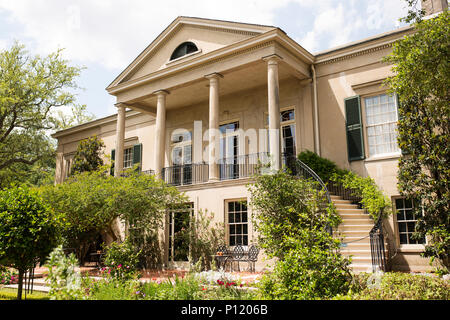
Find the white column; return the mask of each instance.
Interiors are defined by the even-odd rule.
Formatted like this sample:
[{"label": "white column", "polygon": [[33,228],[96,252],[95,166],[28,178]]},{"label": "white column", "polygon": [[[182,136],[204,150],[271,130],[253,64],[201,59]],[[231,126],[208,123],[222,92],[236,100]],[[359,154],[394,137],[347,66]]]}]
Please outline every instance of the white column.
[{"label": "white column", "polygon": [[155,168],[155,174],[160,177],[164,166],[165,160],[165,136],[166,126],[165,128],[166,120],[166,96],[169,92],[162,90],[155,92],[157,96],[156,126],[155,139],[154,162]]},{"label": "white column", "polygon": [[280,134],[280,116],[279,93],[278,63],[281,58],[277,55],[273,55],[263,59],[267,61],[268,71],[268,104],[269,126],[269,145],[270,147],[269,152],[271,156],[271,168],[278,171],[281,167],[281,157]]},{"label": "white column", "polygon": [[123,170],[124,147],[125,131],[125,116],[126,106],[120,103],[115,105],[118,110],[117,117],[116,138],[115,155],[114,172],[114,176],[120,176]]},{"label": "white column", "polygon": [[217,162],[219,154],[219,149],[220,137],[218,136],[219,128],[219,79],[223,77],[223,76],[217,73],[215,73],[205,76],[205,78],[209,79],[209,143],[209,181],[218,181],[220,177],[219,176],[218,164]]}]

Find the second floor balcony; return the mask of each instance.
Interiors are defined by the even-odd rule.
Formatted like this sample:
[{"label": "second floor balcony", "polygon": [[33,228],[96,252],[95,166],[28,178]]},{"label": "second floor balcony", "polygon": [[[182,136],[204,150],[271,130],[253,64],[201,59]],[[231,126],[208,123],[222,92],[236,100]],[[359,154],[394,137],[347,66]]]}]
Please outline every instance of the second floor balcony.
[{"label": "second floor balcony", "polygon": [[[250,154],[218,159],[216,165],[218,169],[220,181],[249,178],[256,174],[261,166],[268,163],[270,158],[268,153],[258,153],[254,154]],[[209,181],[209,164],[205,163],[195,163],[189,164],[177,165],[163,168],[161,175],[163,180],[170,185],[179,186],[192,185],[206,183]]]}]

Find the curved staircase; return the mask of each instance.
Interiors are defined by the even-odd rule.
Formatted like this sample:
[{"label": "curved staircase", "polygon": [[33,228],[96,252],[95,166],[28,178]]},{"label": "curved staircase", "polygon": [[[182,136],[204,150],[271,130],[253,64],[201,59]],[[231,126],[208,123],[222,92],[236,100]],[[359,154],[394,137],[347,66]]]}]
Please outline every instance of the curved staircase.
[{"label": "curved staircase", "polygon": [[359,209],[357,204],[353,204],[348,200],[344,200],[341,196],[331,195],[331,200],[334,204],[338,212],[342,219],[342,222],[336,231],[335,229],[336,236],[343,237],[342,242],[341,252],[344,256],[351,257],[351,262],[350,266],[354,273],[367,272],[372,272],[372,261],[370,241],[370,232],[374,226],[374,220],[367,214],[366,214],[364,209]]},{"label": "curved staircase", "polygon": [[[337,230],[333,230],[333,234],[342,240],[341,251],[343,255],[351,258],[351,262],[350,267],[354,273],[367,272],[372,272],[375,266],[384,271],[386,267],[386,244],[384,240],[381,220],[379,219],[375,222],[368,214],[355,203],[360,203],[361,199],[353,195],[353,191],[342,186],[338,185],[328,184],[328,187],[314,171],[299,159],[295,157],[283,155],[284,162],[294,175],[302,176],[306,179],[311,179],[317,183],[318,188],[324,191],[328,203],[333,203],[342,219],[342,221]],[[333,195],[333,193],[339,194],[341,195]]]}]

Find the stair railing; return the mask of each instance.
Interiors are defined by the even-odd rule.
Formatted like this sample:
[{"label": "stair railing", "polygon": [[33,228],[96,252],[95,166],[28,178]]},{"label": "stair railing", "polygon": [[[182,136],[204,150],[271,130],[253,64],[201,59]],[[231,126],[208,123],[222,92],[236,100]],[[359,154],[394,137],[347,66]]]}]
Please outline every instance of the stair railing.
[{"label": "stair railing", "polygon": [[[315,182],[318,187],[317,190],[319,191],[323,191],[327,202],[327,204],[332,204],[331,198],[330,194],[326,185],[318,175],[308,166],[294,155],[287,154],[283,154],[282,157],[284,166],[289,169],[294,176],[301,176],[306,179],[310,179]],[[333,228],[327,224],[326,229],[331,235],[333,232]]]},{"label": "stair railing", "polygon": [[370,246],[372,262],[372,272],[376,272],[377,270],[386,271],[386,258],[385,253],[384,238],[382,224],[382,212],[381,212],[374,226],[369,233],[370,239]]}]

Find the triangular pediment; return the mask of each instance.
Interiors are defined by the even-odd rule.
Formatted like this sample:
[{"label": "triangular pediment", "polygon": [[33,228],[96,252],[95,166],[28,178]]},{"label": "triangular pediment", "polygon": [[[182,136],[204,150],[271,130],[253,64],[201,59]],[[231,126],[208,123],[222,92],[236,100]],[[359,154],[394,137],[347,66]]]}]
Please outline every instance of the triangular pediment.
[{"label": "triangular pediment", "polygon": [[[109,85],[107,89],[114,87],[120,84],[140,78],[163,69],[183,62],[247,39],[275,29],[275,27],[207,19],[184,17],[178,17]],[[192,42],[197,46],[198,51],[174,60],[170,60],[172,54],[177,47],[184,42]]]}]

